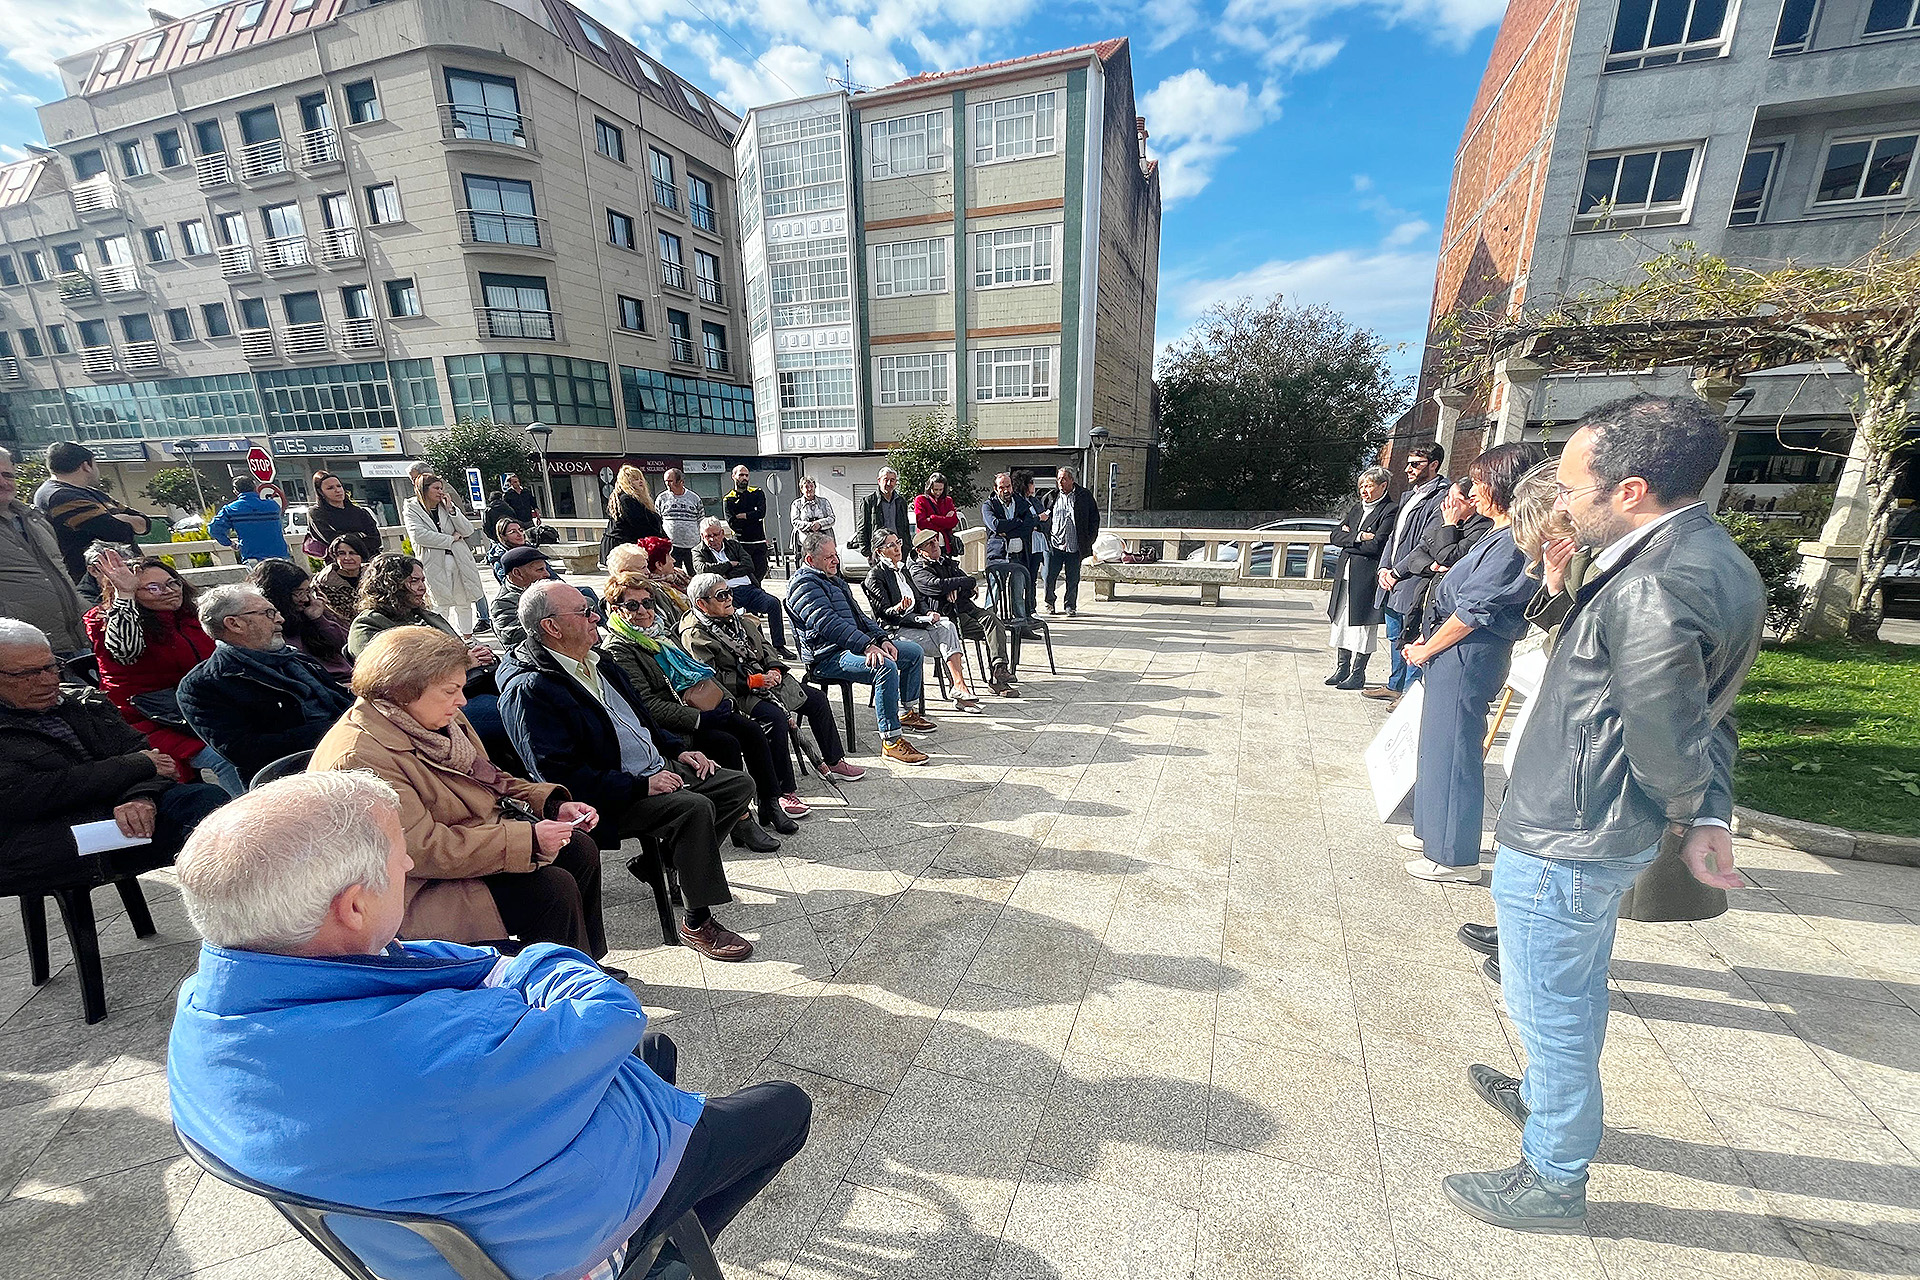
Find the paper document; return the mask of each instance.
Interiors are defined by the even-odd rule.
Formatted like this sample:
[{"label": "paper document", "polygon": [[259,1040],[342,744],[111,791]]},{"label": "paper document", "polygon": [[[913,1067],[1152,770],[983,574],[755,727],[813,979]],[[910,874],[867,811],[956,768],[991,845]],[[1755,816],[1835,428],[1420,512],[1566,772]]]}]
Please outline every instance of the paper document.
[{"label": "paper document", "polygon": [[746,575],[742,575],[726,579],[727,586],[734,587],[751,585],[751,577]]},{"label": "paper document", "polygon": [[81,856],[105,851],[150,844],[152,837],[138,836],[128,836],[122,833],[114,819],[72,825],[72,831]]}]

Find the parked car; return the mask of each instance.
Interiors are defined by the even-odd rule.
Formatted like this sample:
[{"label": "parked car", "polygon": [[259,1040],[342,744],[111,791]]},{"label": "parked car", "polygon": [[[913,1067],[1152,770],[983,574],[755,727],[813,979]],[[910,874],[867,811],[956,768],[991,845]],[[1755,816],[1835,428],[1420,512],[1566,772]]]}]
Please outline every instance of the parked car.
[{"label": "parked car", "polygon": [[[1329,533],[1339,525],[1339,519],[1330,517],[1297,517],[1278,520],[1257,526],[1248,532],[1287,531]],[[1310,557],[1310,544],[1280,542],[1286,549],[1283,570],[1283,577],[1305,578]],[[1265,577],[1270,575],[1275,542],[1252,543],[1246,576]],[[1332,579],[1336,574],[1341,550],[1328,546],[1322,556],[1322,578]],[[1238,563],[1238,545],[1221,545],[1216,550],[1216,562]],[[1188,562],[1199,562],[1205,559],[1205,548],[1201,548],[1184,557]]]},{"label": "parked car", "polygon": [[297,547],[308,535],[308,507],[304,505],[288,506],[285,512],[285,535],[290,545]]},{"label": "parked car", "polygon": [[1890,546],[1888,558],[1879,580],[1883,610],[1891,616],[1920,616],[1920,505],[1894,514],[1889,527]]}]

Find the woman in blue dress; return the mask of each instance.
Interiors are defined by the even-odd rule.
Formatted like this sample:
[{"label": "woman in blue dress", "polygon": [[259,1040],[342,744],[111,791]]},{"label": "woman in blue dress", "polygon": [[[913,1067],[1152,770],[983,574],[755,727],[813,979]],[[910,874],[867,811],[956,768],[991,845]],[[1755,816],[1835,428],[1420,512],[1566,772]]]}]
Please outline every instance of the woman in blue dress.
[{"label": "woman in blue dress", "polygon": [[1484,739],[1491,702],[1506,680],[1513,645],[1528,629],[1526,610],[1539,583],[1529,576],[1526,555],[1515,545],[1509,512],[1518,481],[1544,457],[1538,446],[1513,442],[1484,451],[1469,468],[1477,511],[1493,520],[1493,530],[1439,578],[1431,592],[1421,639],[1403,650],[1407,662],[1422,668],[1425,688],[1419,739],[1413,834],[1400,836],[1402,846],[1423,853],[1405,866],[1415,878],[1452,883],[1479,883],[1484,803]]}]

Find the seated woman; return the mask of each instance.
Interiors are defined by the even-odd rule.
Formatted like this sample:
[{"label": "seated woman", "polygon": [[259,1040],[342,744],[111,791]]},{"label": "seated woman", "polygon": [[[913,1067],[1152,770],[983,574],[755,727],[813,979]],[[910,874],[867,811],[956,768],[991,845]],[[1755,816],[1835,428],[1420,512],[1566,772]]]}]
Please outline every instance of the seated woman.
[{"label": "seated woman", "polygon": [[[427,607],[427,579],[421,560],[399,553],[385,553],[372,559],[362,576],[361,609],[352,622],[347,649],[355,661],[383,631],[405,626],[427,626],[459,639],[449,622]],[[469,655],[469,674],[465,690],[468,702],[466,714],[497,758],[518,763],[497,708],[498,690],[493,671],[499,659],[490,647],[477,640],[462,643]]]},{"label": "seated woman", "polygon": [[349,626],[335,618],[315,588],[309,574],[290,560],[276,559],[261,560],[248,576],[282,617],[286,644],[314,658],[329,672],[346,680],[352,675],[353,661],[346,651]]},{"label": "seated woman", "polygon": [[847,761],[830,706],[821,690],[805,685],[773,651],[752,615],[737,612],[725,581],[714,574],[702,574],[690,584],[693,606],[679,626],[683,649],[715,672],[720,682],[740,708],[763,726],[775,752],[789,752],[788,737],[804,719],[819,746],[822,764],[829,775],[848,781],[863,778],[865,771]]},{"label": "seated woman", "polygon": [[687,654],[653,606],[646,579],[635,575],[619,575],[606,582],[608,640],[602,650],[631,677],[653,719],[670,731],[690,739],[694,747],[728,767],[745,770],[758,785],[760,822],[783,835],[798,830],[792,819],[808,816],[810,809],[797,795],[791,755],[783,735],[775,750],[766,727],[743,713],[717,682],[716,672]]},{"label": "seated woman", "polygon": [[699,573],[715,573],[723,578],[733,590],[737,608],[765,619],[775,647],[785,656],[790,656],[785,635],[784,609],[780,600],[764,590],[755,580],[753,562],[739,542],[729,536],[728,526],[717,518],[708,517],[701,522],[700,530],[702,541],[694,550],[695,568]]},{"label": "seated woman", "polygon": [[600,854],[588,834],[599,819],[591,807],[571,800],[564,788],[516,777],[494,766],[477,732],[461,712],[470,653],[464,642],[435,628],[415,625],[388,628],[358,653],[352,687],[357,701],[317,746],[307,771],[368,770],[393,787],[399,796],[401,823],[414,866],[407,879],[401,937],[470,943],[555,942],[600,959],[607,950],[602,922]]},{"label": "seated woman", "polygon": [[118,550],[103,547],[91,560],[93,575],[101,585],[102,603],[84,615],[84,626],[100,667],[102,690],[133,728],[180,765],[177,781],[198,782],[200,768],[211,770],[231,796],[243,795],[247,785],[233,765],[191,731],[175,693],[185,673],[212,655],[216,646],[197,618],[195,589],[159,557],[142,557],[129,564]]},{"label": "seated woman", "polygon": [[325,602],[328,609],[343,625],[349,626],[360,611],[359,600],[362,578],[367,561],[352,539],[344,536],[333,540],[326,547],[323,567],[314,579],[315,590]]},{"label": "seated woman", "polygon": [[902,633],[929,652],[937,650],[949,673],[955,710],[980,715],[981,701],[966,681],[964,647],[954,622],[924,609],[915,594],[904,560],[904,551],[899,536],[889,529],[876,533],[873,560],[863,586],[874,615],[883,625]]}]

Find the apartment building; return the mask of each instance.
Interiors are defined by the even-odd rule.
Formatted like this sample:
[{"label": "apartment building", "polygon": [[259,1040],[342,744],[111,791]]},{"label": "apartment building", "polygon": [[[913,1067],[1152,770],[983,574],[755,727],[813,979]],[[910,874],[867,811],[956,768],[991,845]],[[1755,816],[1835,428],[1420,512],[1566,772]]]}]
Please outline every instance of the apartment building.
[{"label": "apartment building", "polygon": [[1117,506],[1137,510],[1145,487],[1161,208],[1157,166],[1145,156],[1145,129],[1135,111],[1128,43],[1112,41],[951,72],[924,74],[874,91],[831,93],[753,109],[736,145],[752,366],[762,452],[798,455],[827,496],[850,507],[871,488],[880,457],[919,412],[940,411],[971,425],[985,454],[983,476],[1015,466],[1035,467],[1047,486],[1057,465],[1089,466],[1099,444],[1102,475],[1085,477],[1105,504],[1110,463]]},{"label": "apartment building", "polygon": [[733,455],[756,454],[731,173],[738,120],[681,77],[564,0],[236,0],[61,61],[66,96],[39,109],[49,147],[0,175],[0,424],[24,447],[77,437],[117,464],[120,492],[137,495],[146,473],[187,456],[241,458],[251,444],[270,447],[297,502],[315,465],[340,472],[357,495],[382,500],[431,432],[473,415],[547,428],[556,514],[599,515],[601,479],[626,458],[660,469],[683,461],[713,493]]},{"label": "apartment building", "polygon": [[[1509,5],[1457,155],[1434,294],[1433,321],[1483,300],[1517,309],[1632,274],[1637,264],[1681,241],[1752,267],[1849,262],[1871,250],[1891,228],[1913,225],[1916,139],[1920,139],[1920,14],[1912,0],[1515,0]],[[1560,440],[1587,409],[1635,390],[1682,393],[1694,377],[1689,369],[1556,376],[1524,360],[1505,363],[1484,401],[1440,384],[1430,360],[1400,441],[1437,436],[1463,461],[1487,444],[1517,438]],[[1818,368],[1795,366],[1747,379],[1753,398],[1739,409],[1725,479],[1731,501],[1763,508],[1799,485],[1835,483],[1852,432],[1846,404],[1852,381]],[[1695,388],[1725,405],[1732,384]]]}]

